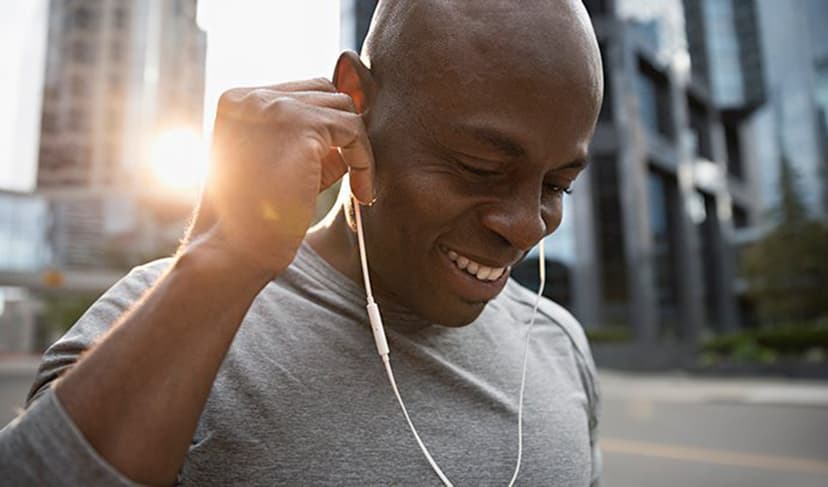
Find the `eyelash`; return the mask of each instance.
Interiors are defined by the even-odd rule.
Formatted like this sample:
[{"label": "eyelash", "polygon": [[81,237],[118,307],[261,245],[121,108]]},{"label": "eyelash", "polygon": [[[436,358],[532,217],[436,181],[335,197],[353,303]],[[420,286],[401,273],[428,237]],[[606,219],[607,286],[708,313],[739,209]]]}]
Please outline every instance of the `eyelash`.
[{"label": "eyelash", "polygon": [[573,191],[571,187],[561,187],[557,185],[547,184],[543,185],[554,193],[558,193],[570,195]]},{"label": "eyelash", "polygon": [[[465,171],[477,177],[486,177],[498,175],[499,173],[495,171],[484,170],[472,167],[459,161],[455,162]],[[552,184],[545,184],[543,186],[554,193],[572,195],[572,187],[562,187]]]}]

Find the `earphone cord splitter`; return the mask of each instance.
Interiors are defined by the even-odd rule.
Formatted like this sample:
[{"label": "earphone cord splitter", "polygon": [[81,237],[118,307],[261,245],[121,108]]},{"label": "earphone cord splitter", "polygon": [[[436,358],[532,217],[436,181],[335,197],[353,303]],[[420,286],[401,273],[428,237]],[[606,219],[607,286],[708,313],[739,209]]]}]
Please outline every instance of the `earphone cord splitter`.
[{"label": "earphone cord splitter", "polygon": [[[383,362],[390,384],[410,429],[426,459],[445,487],[453,487],[453,485],[437,464],[421,439],[410,417],[395,380],[389,357],[390,350],[388,346],[378,306],[375,302],[371,287],[366,254],[360,208],[360,203],[352,196],[361,265],[367,300],[367,311],[377,350]],[[522,458],[523,437],[522,424],[525,383],[528,359],[528,353],[532,329],[534,325],[540,300],[545,284],[545,260],[543,239],[539,245],[539,264],[540,284],[527,330],[524,345],[518,412],[518,449],[516,465],[513,475],[508,485],[512,487],[518,476]]]}]

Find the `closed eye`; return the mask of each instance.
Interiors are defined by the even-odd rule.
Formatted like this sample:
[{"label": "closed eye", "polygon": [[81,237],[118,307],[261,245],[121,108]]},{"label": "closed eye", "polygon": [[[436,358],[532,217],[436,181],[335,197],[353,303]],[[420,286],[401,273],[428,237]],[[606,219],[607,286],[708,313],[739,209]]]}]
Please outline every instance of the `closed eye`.
[{"label": "closed eye", "polygon": [[464,171],[472,175],[480,177],[488,177],[497,176],[501,174],[501,172],[496,170],[480,168],[480,167],[473,166],[460,160],[457,158],[452,158],[455,163]]}]

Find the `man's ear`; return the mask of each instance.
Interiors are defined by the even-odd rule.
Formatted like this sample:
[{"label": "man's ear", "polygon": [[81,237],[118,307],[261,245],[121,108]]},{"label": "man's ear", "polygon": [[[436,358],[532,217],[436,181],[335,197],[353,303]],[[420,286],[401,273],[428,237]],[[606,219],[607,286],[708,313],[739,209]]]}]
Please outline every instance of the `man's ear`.
[{"label": "man's ear", "polygon": [[333,77],[333,83],[339,91],[348,94],[353,99],[357,112],[361,114],[367,111],[373,101],[375,92],[375,83],[371,72],[362,62],[358,54],[350,50],[346,50],[341,53],[337,61]]}]

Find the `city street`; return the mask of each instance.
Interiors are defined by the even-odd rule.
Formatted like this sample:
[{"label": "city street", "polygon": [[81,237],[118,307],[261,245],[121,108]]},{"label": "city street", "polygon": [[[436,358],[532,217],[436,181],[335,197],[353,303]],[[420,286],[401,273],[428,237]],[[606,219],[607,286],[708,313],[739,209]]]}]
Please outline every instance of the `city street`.
[{"label": "city street", "polygon": [[603,414],[601,431],[605,487],[644,487],[648,486],[697,487],[747,486],[756,487],[823,487],[828,485],[828,383],[771,380],[701,379],[674,375],[642,376],[602,371]]},{"label": "city street", "polygon": [[[602,371],[603,411],[601,438],[604,461],[604,487],[646,487],[650,486],[691,487],[749,486],[754,487],[823,487],[828,484],[828,383],[748,379],[699,379],[676,374],[639,375]],[[36,358],[0,359],[0,421],[4,425],[14,417],[15,409],[21,405],[36,367]]]},{"label": "city street", "polygon": [[0,423],[4,426],[15,417],[17,412],[23,405],[27,393],[32,383],[40,357],[32,356],[15,356],[13,357],[0,357]]}]

